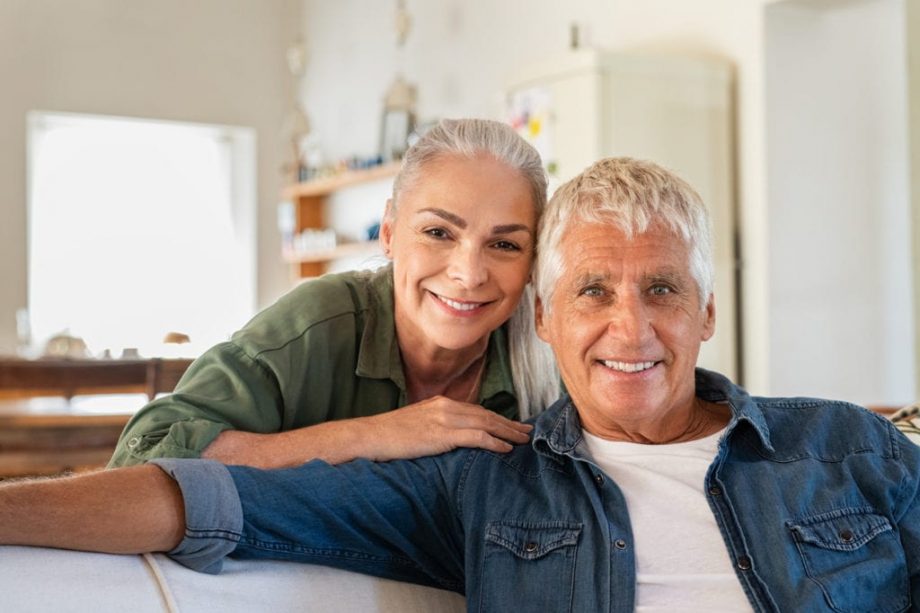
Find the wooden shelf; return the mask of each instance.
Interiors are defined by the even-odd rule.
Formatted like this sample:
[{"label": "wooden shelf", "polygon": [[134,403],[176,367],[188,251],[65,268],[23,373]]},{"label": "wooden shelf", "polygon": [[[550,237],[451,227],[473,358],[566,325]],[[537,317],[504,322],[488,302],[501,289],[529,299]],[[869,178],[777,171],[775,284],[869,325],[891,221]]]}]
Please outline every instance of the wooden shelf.
[{"label": "wooden shelf", "polygon": [[289,186],[284,191],[284,196],[288,199],[294,200],[306,197],[323,197],[341,189],[395,176],[400,168],[400,163],[394,162],[366,169],[345,171],[341,173]]},{"label": "wooden shelf", "polygon": [[[401,165],[397,162],[360,170],[347,171],[331,176],[291,185],[284,189],[283,197],[293,203],[295,216],[295,233],[299,233],[307,229],[320,229],[328,227],[328,212],[330,197],[338,191],[368,183],[390,179],[398,173]],[[371,256],[380,252],[376,240],[367,242],[347,243],[330,249],[306,253],[294,253],[282,255],[284,261],[292,265],[294,276],[300,279],[319,276],[326,272],[328,263],[333,260],[349,257]]]},{"label": "wooden shelf", "polygon": [[298,254],[294,253],[285,255],[285,261],[292,264],[301,263],[306,263],[327,262],[331,260],[349,257],[371,256],[380,254],[379,242],[375,241],[371,241],[350,243],[346,243],[339,245],[332,249],[323,250],[302,254]]}]

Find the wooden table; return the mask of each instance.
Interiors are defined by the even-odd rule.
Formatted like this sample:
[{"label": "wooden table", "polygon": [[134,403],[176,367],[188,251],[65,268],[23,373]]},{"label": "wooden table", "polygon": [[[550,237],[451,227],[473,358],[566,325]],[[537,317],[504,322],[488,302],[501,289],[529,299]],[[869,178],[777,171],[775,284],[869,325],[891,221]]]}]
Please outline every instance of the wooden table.
[{"label": "wooden table", "polygon": [[160,358],[125,360],[45,358],[30,360],[0,357],[0,398],[20,397],[26,395],[58,395],[69,398],[79,394],[145,392],[151,400],[158,393],[170,393],[193,360],[187,359],[170,359]]},{"label": "wooden table", "polygon": [[0,399],[0,478],[56,474],[90,470],[104,467],[113,453],[117,439],[131,415],[148,402],[146,394],[109,394],[96,396],[78,396],[71,399],[60,397],[41,397],[10,399]]}]

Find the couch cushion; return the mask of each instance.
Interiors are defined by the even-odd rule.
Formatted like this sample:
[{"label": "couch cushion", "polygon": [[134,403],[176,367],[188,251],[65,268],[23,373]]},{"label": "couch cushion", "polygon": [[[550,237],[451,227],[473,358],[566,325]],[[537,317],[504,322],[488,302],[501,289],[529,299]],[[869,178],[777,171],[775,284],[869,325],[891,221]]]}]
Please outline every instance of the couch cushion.
[{"label": "couch cushion", "polygon": [[286,562],[226,560],[222,574],[208,575],[194,572],[159,554],[143,556],[84,553],[53,549],[0,546],[0,587],[4,610],[26,613],[52,611],[83,613],[123,610],[133,613],[267,611],[274,613],[313,611],[380,612],[465,611],[465,600],[460,596],[450,592],[366,576],[330,568]]}]

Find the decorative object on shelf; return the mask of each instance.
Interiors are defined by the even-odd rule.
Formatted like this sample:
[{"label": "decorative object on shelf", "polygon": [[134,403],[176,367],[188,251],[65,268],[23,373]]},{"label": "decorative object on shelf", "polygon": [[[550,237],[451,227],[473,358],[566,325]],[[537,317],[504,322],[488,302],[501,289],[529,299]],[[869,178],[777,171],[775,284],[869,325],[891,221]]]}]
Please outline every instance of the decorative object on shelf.
[{"label": "decorative object on shelf", "polygon": [[55,358],[80,359],[87,358],[89,354],[85,341],[78,337],[73,336],[65,332],[52,336],[47,342],[43,354],[44,357]]},{"label": "decorative object on shelf", "polygon": [[[384,98],[380,145],[380,154],[385,161],[399,160],[408,148],[408,140],[415,126],[415,113],[417,98],[417,87],[407,82],[398,69],[396,75],[388,88]],[[398,0],[395,24],[397,37],[396,41],[398,56],[398,64],[402,65],[402,53],[411,28],[411,17],[406,7],[405,0]]]},{"label": "decorative object on shelf", "polygon": [[[342,170],[288,186],[282,194],[283,202],[279,207],[279,225],[283,238],[282,242],[291,248],[283,249],[283,259],[294,265],[294,276],[298,279],[318,276],[326,272],[329,261],[344,258],[370,258],[381,253],[378,240],[370,240],[370,233],[355,238],[354,242],[336,241],[334,248],[303,251],[297,249],[298,236],[305,230],[321,230],[328,227],[327,210],[329,197],[337,192],[373,182],[392,180],[400,168],[400,163],[385,163],[364,168]],[[290,238],[285,242],[285,232]]]},{"label": "decorative object on shelf", "polygon": [[291,105],[284,122],[283,133],[290,146],[290,158],[283,167],[284,174],[290,182],[295,182],[304,179],[304,171],[313,161],[306,159],[312,155],[309,143],[311,131],[310,121],[300,101],[300,89],[306,66],[306,49],[303,43],[299,41],[288,47],[286,56],[289,72],[292,78],[291,95]]}]

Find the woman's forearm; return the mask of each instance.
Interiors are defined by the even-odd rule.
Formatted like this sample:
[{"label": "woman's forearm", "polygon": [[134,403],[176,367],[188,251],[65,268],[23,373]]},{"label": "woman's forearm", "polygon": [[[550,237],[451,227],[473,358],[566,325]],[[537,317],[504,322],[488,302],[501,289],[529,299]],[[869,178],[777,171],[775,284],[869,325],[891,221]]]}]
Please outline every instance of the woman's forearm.
[{"label": "woman's forearm", "polygon": [[202,453],[202,457],[228,464],[238,464],[268,469],[295,466],[319,458],[333,465],[361,458],[377,461],[414,458],[443,453],[459,447],[475,447],[501,453],[511,451],[512,445],[527,443],[532,426],[508,419],[482,407],[438,396],[395,410],[373,416],[328,422],[295,430],[272,434],[260,434],[237,431],[223,431]]},{"label": "woman's forearm", "polygon": [[0,484],[0,544],[41,546],[113,553],[134,553],[171,550],[182,540],[185,527],[185,516],[182,496],[176,482],[156,466],[146,465],[104,471],[63,478],[17,481]]},{"label": "woman's forearm", "polygon": [[201,457],[232,465],[243,465],[266,469],[297,466],[314,459],[321,459],[331,464],[343,463],[361,456],[362,427],[359,418],[322,423],[317,425],[279,433],[263,434],[232,430],[223,431],[203,450]]}]

